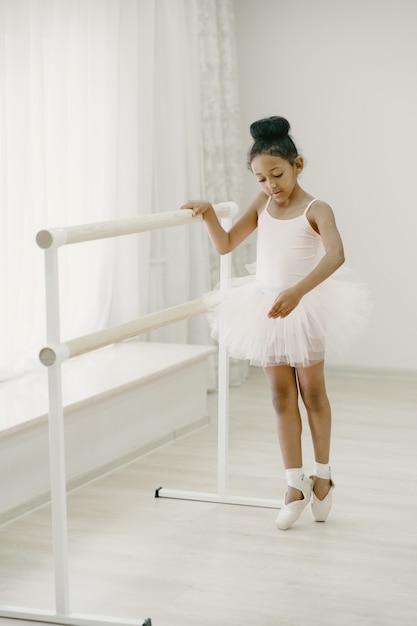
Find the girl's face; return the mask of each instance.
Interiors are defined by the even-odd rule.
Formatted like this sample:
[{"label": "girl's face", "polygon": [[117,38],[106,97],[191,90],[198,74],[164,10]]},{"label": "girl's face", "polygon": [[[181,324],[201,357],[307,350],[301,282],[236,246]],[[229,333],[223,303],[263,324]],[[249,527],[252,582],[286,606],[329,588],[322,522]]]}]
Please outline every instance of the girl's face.
[{"label": "girl's face", "polygon": [[297,179],[298,175],[303,170],[303,160],[300,156],[296,158],[293,164],[281,157],[267,154],[261,154],[254,157],[251,164],[251,168],[259,183],[262,191],[273,198],[274,201],[281,205],[289,201],[294,190],[298,185]]}]

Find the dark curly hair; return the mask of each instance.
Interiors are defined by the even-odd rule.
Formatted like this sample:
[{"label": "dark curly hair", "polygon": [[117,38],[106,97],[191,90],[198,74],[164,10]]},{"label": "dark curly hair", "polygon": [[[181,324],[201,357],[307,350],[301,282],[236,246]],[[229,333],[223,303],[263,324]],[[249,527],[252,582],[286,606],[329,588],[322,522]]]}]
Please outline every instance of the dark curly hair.
[{"label": "dark curly hair", "polygon": [[253,145],[249,148],[247,163],[249,169],[251,169],[251,164],[254,157],[260,154],[269,154],[275,156],[279,156],[293,164],[295,159],[298,155],[298,151],[293,140],[289,134],[290,128],[290,124],[285,118],[277,116],[266,118],[253,122],[250,127],[250,133],[254,141]]}]

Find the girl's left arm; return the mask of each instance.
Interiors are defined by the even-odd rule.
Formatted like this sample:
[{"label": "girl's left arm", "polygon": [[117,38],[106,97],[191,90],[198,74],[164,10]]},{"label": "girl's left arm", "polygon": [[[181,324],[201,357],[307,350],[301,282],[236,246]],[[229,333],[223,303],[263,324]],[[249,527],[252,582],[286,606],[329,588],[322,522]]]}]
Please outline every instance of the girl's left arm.
[{"label": "girl's left arm", "polygon": [[321,237],[325,252],[324,255],[316,266],[311,272],[295,285],[281,292],[275,301],[269,313],[269,318],[286,317],[298,304],[304,295],[321,283],[331,275],[343,264],[345,259],[342,239],[336,225],[334,214],[330,206],[323,202],[315,202],[311,207],[308,214],[308,218],[312,226]]}]

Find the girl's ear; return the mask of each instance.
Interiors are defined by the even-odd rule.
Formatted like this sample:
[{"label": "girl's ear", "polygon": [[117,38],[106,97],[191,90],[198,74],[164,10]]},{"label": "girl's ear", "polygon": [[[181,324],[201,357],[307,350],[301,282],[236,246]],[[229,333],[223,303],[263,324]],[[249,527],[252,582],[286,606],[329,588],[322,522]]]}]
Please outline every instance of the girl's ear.
[{"label": "girl's ear", "polygon": [[296,174],[301,174],[302,170],[303,172],[304,164],[304,160],[302,156],[297,156],[294,161],[294,165]]}]

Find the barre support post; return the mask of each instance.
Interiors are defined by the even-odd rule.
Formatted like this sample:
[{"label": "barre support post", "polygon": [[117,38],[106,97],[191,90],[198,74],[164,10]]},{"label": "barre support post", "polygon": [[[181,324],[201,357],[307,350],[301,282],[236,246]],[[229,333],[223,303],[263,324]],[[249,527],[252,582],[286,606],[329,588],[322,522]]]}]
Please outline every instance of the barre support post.
[{"label": "barre support post", "polygon": [[[62,396],[62,379],[61,364],[59,361],[48,369],[49,420],[48,418],[49,438],[52,520],[55,570],[55,592],[56,612],[60,614],[66,614],[70,613],[69,598],[68,553],[67,522],[65,450],[64,431],[64,420]],[[46,302],[47,332],[47,340],[50,345],[60,345],[59,275],[58,268],[58,251],[55,246],[45,250]]]},{"label": "barre support post", "polygon": [[[228,455],[229,433],[229,358],[227,349],[224,324],[220,321],[219,334],[218,363],[218,442],[217,461],[218,469],[217,474],[218,494],[222,497],[226,496],[228,491]],[[220,290],[228,289],[229,285],[231,272],[231,253],[220,256]],[[222,225],[225,230],[229,230],[232,224],[232,217],[226,217],[221,220]]]}]

